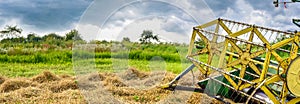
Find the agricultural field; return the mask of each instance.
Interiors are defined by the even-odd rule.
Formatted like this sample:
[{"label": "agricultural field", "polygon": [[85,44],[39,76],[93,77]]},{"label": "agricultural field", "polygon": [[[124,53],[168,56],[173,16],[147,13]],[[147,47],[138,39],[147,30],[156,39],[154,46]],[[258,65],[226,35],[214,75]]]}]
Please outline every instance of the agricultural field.
[{"label": "agricultural field", "polygon": [[[65,36],[60,36],[53,33],[40,37],[30,33],[26,38],[24,37],[6,38],[1,40],[0,49],[0,103],[100,103],[104,102],[117,103],[199,103],[221,103],[214,99],[209,97],[205,94],[182,91],[177,91],[173,92],[168,90],[162,89],[160,86],[169,82],[175,78],[175,77],[192,63],[186,59],[188,45],[176,43],[151,43],[150,41],[140,42],[131,42],[128,38],[124,38],[123,41],[102,41],[96,40],[88,42],[81,40],[78,34],[77,30],[73,30]],[[199,72],[194,68],[193,73],[189,73],[179,81],[179,85],[190,86],[194,86],[197,80],[201,79]],[[199,60],[203,62],[207,62],[208,56],[205,54],[199,56]],[[213,67],[218,65],[218,56],[213,57],[212,63]],[[200,46],[205,46],[202,40],[197,40],[196,43]],[[288,54],[280,53],[284,56]],[[253,48],[259,50],[259,48]]]},{"label": "agricultural field", "polygon": [[[119,42],[113,41],[109,42],[105,41],[94,41],[87,43],[81,40],[80,44],[89,44],[89,46],[93,46],[93,50],[88,52],[84,50],[76,50],[76,43],[75,46],[71,40],[66,40],[62,38],[52,38],[56,36],[52,34],[41,37],[41,41],[31,41],[25,38],[21,42],[22,38],[12,39],[5,39],[1,41],[0,60],[0,103],[99,103],[103,102],[120,103],[190,103],[202,102],[200,99],[208,99],[212,103],[218,102],[210,98],[204,94],[178,91],[174,92],[162,89],[158,86],[169,82],[179,73],[191,64],[185,57],[188,45],[184,44],[162,43],[157,44],[149,43],[141,44],[141,43],[126,41]],[[187,75],[180,83],[184,85],[194,85],[192,77],[197,77],[197,75]],[[91,62],[90,65],[93,67],[91,72],[89,65],[81,64],[78,66],[74,63],[80,63],[83,62]],[[82,61],[82,56],[91,58]],[[207,55],[201,58],[206,59]],[[75,68],[83,68],[78,70]],[[84,70],[84,74],[80,73]]]}]

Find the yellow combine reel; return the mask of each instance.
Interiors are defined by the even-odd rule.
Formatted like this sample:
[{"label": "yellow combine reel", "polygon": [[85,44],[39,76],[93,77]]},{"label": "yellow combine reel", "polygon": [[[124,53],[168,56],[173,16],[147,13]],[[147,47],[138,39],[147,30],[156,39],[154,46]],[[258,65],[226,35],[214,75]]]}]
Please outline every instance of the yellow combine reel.
[{"label": "yellow combine reel", "polygon": [[[273,103],[277,104],[282,103],[288,103],[293,104],[300,101],[300,57],[297,58],[299,50],[299,39],[300,33],[294,32],[286,32],[248,24],[224,19],[218,19],[202,25],[194,27],[190,43],[187,57],[193,64],[179,75],[171,82],[163,87],[175,90],[174,89],[178,80],[184,75],[195,67],[197,68],[206,79],[200,80],[198,83],[197,92],[205,92],[202,90],[207,90],[209,95],[215,97],[222,96],[218,99],[222,99],[226,98],[239,103]],[[194,43],[198,39],[202,40],[205,43],[202,49],[196,48],[197,44]],[[273,41],[280,36],[286,36],[287,38],[280,41]],[[218,91],[213,90],[217,85],[219,89]],[[201,57],[206,57],[206,59],[201,59]],[[282,49],[285,47],[290,47],[288,48]],[[214,84],[210,82],[215,82]]]}]

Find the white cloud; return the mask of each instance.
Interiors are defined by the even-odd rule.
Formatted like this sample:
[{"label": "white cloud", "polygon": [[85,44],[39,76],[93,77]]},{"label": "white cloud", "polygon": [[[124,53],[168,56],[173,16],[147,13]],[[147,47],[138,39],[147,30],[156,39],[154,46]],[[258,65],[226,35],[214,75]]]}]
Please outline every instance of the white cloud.
[{"label": "white cloud", "polygon": [[[270,9],[269,4],[271,2],[260,1],[262,2],[253,2],[249,3],[244,0],[236,0],[234,6],[228,7],[227,8],[225,12],[219,14],[224,14],[226,15],[221,16],[231,20],[240,21],[251,24],[259,25],[260,26],[278,29],[285,31],[291,29],[295,29],[295,27],[291,22],[291,20],[297,11],[296,9],[291,9],[294,8],[300,8],[298,7],[292,7],[291,5],[290,9],[279,8],[271,7]],[[257,8],[253,8],[258,4],[260,5],[265,4],[265,8],[261,9]]]},{"label": "white cloud", "polygon": [[95,40],[98,33],[99,33],[100,27],[92,24],[78,24],[76,28],[78,31],[80,35],[81,33],[82,39],[89,41],[91,40]]},{"label": "white cloud", "polygon": [[[163,0],[161,1],[142,1],[126,4],[125,6],[117,8],[110,16],[107,20],[103,22],[101,18],[106,17],[108,13],[99,13],[99,9],[101,11],[105,8],[99,4],[94,4],[86,12],[82,19],[81,23],[93,25],[97,26],[98,30],[102,30],[98,34],[96,39],[118,40],[122,39],[123,36],[129,37],[136,41],[143,30],[153,30],[153,32],[161,35],[161,37],[166,37],[165,40],[172,40],[175,42],[188,42],[189,37],[191,33],[192,27],[209,21],[215,19],[211,11],[203,1],[197,1],[197,5],[190,0],[188,0],[173,2],[166,2],[169,0]],[[93,18],[95,17],[101,17],[99,18]],[[96,38],[88,38],[90,39],[94,39]],[[119,3],[115,5],[120,5]],[[99,23],[98,25],[94,23]],[[96,34],[97,32],[92,33]]]},{"label": "white cloud", "polygon": [[[299,13],[298,12],[299,6],[294,4],[288,5],[288,9],[278,8],[270,9],[270,5],[269,2],[263,1],[256,1],[256,2],[241,0],[231,1],[233,0],[214,1],[210,1],[208,5],[202,0],[179,0],[175,1],[171,0],[153,1],[118,0],[115,0],[110,2],[98,0],[96,0],[84,14],[77,28],[84,34],[87,40],[96,39],[118,40],[120,36],[137,37],[146,27],[153,30],[155,32],[159,32],[159,34],[169,34],[164,36],[168,39],[172,40],[189,42],[184,38],[189,38],[193,26],[202,24],[217,18],[213,12],[217,13],[217,17],[224,17],[228,19],[239,21],[246,21],[246,23],[254,24],[267,27],[277,28],[282,30],[295,29],[299,29],[291,23],[291,18],[297,17]],[[3,18],[7,14],[3,8],[9,8],[6,10],[13,12],[10,8],[15,7],[19,7],[16,11],[31,8],[41,7],[40,3],[44,6],[47,5],[53,8],[60,4],[65,4],[63,3],[56,3],[49,1],[30,3],[26,2],[26,6],[20,5],[25,3],[15,0],[9,0],[7,1],[1,1],[2,10],[0,6],[0,27],[2,28],[6,25],[12,25],[16,24],[24,30],[23,35],[32,32],[42,35],[53,32],[63,35],[71,29],[74,28],[78,21],[71,21],[71,23],[63,23],[69,17],[79,13],[73,12],[69,12],[70,15],[62,16],[51,21],[43,21],[46,23],[37,23],[31,24],[31,22],[45,20],[40,18],[34,19],[25,19],[29,17],[26,15],[12,18],[13,16],[17,16],[18,12],[14,13],[11,17]],[[79,6],[78,11],[90,2],[83,0],[77,0],[81,2],[81,4],[75,3],[60,8],[72,8],[74,5]],[[172,39],[172,34],[182,36],[183,39]],[[37,14],[34,12],[42,12],[35,8],[35,11],[28,11],[28,14]],[[50,26],[47,22],[52,23],[56,24]],[[212,8],[217,11],[212,11],[208,6]],[[40,27],[47,28],[49,29],[40,29]],[[44,13],[43,15],[47,15],[49,13]],[[52,29],[48,27],[57,27]],[[5,4],[15,4],[13,5],[7,5]],[[52,13],[52,11],[48,11],[47,12]],[[223,7],[219,7],[220,4]],[[42,10],[48,10],[47,8]],[[68,11],[69,9],[64,10]],[[154,22],[156,23],[149,23]],[[42,25],[35,25],[40,24]]]},{"label": "white cloud", "polygon": [[[192,32],[187,32],[186,34],[182,34],[177,32],[173,32],[167,31],[163,29],[166,25],[170,25],[167,22],[169,21],[165,18],[154,17],[152,18],[142,18],[138,20],[125,20],[125,22],[121,25],[108,26],[100,30],[100,27],[95,25],[89,24],[84,24],[78,25],[78,27],[79,31],[83,38],[84,39],[88,41],[97,39],[98,40],[119,40],[119,41],[123,39],[123,37],[128,37],[133,41],[138,41],[139,38],[141,33],[145,30],[152,30],[154,34],[159,36],[158,37],[162,40],[160,41],[169,42],[187,42],[189,41],[190,33]],[[176,25],[172,27],[179,27],[182,25],[178,24],[174,24],[174,23],[171,25]],[[192,27],[186,30],[188,31],[192,31]],[[170,20],[169,23],[171,23]]]},{"label": "white cloud", "polygon": [[[177,32],[170,32],[163,29],[163,28],[166,24],[165,25],[166,19],[167,18],[147,18],[145,19],[137,20],[128,25],[122,30],[117,38],[118,40],[122,39],[122,37],[129,37],[134,41],[138,40],[139,37],[143,30],[152,30],[154,34],[158,34],[158,38],[159,36],[163,41],[174,42],[187,42],[189,38],[189,34],[181,34]],[[178,27],[180,26],[178,25],[177,25]]]}]

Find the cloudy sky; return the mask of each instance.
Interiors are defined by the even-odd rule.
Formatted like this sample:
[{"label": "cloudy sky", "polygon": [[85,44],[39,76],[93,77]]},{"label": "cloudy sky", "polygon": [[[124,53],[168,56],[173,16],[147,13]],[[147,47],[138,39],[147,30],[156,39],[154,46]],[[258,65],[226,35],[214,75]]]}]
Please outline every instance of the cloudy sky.
[{"label": "cloudy sky", "polygon": [[143,30],[152,30],[154,34],[158,34],[162,41],[184,42],[188,42],[191,34],[192,27],[216,19],[220,17],[238,21],[245,21],[248,23],[269,27],[282,30],[294,30],[298,28],[291,23],[291,19],[299,17],[300,3],[288,4],[286,9],[282,6],[276,9],[272,3],[274,0],[104,0],[24,0],[0,0],[0,29],[3,29],[7,25],[17,25],[24,30],[22,34],[23,35],[33,32],[41,36],[53,32],[63,35],[71,29],[78,28],[84,39],[89,40],[97,39],[116,40],[120,40],[124,37],[129,37],[133,41],[137,40]]}]

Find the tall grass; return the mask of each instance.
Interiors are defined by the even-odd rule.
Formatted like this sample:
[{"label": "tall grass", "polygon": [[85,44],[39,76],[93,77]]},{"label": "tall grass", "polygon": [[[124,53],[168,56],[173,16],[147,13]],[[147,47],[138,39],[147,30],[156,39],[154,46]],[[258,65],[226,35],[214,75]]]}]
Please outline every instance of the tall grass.
[{"label": "tall grass", "polygon": [[52,51],[54,52],[44,53],[39,52],[29,55],[15,55],[1,54],[0,57],[0,62],[3,63],[46,63],[50,64],[63,63],[67,63],[72,61],[72,52],[70,51]]},{"label": "tall grass", "polygon": [[185,59],[185,55],[187,50],[185,46],[176,45],[168,44],[138,44],[134,43],[125,45],[119,45],[122,43],[119,43],[113,47],[112,43],[98,45],[93,51],[77,50],[73,51],[69,48],[65,48],[57,47],[53,49],[51,48],[43,48],[43,46],[39,46],[37,49],[33,44],[15,45],[12,47],[0,47],[0,66],[2,66],[0,75],[8,76],[12,77],[25,76],[31,76],[35,75],[39,73],[43,70],[51,70],[58,73],[66,74],[70,74],[74,73],[72,61],[77,58],[90,59],[94,59],[96,66],[97,70],[102,71],[113,71],[116,69],[121,70],[125,70],[129,67],[134,67],[141,70],[148,71],[152,69],[150,64],[153,62],[154,58],[160,57],[159,63],[166,63],[165,70],[170,71],[175,73],[179,73],[186,66],[190,63]]}]

